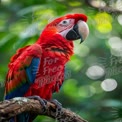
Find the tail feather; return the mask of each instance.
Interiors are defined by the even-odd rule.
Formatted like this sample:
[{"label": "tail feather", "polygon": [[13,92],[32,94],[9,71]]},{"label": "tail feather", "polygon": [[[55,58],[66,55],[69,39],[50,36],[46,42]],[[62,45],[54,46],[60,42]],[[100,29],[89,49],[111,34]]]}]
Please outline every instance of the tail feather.
[{"label": "tail feather", "polygon": [[11,118],[9,122],[15,122],[15,118]]},{"label": "tail feather", "polygon": [[10,119],[10,122],[32,122],[32,120],[30,120],[30,115],[27,113],[22,113],[20,114],[15,117]]},{"label": "tail feather", "polygon": [[27,113],[23,113],[17,116],[17,122],[29,122],[29,114]]}]

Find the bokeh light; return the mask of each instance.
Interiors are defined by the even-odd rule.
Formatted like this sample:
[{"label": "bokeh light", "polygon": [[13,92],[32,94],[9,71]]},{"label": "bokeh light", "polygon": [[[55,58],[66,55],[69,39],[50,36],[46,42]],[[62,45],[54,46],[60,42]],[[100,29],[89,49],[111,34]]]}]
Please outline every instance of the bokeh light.
[{"label": "bokeh light", "polygon": [[96,14],[95,19],[96,24],[96,28],[99,32],[104,33],[108,33],[112,31],[112,23],[111,25],[112,21],[112,17],[108,14],[104,12],[102,13],[100,13]]},{"label": "bokeh light", "polygon": [[96,80],[102,77],[103,75],[104,77],[105,72],[103,68],[97,65],[96,65],[89,67],[86,72],[86,75],[91,79]]},{"label": "bokeh light", "polygon": [[116,80],[112,79],[105,79],[101,84],[102,89],[105,91],[113,91],[115,88],[116,90],[117,84]]},{"label": "bokeh light", "polygon": [[12,0],[1,0],[2,4],[9,4],[11,1]]},{"label": "bokeh light", "polygon": [[108,43],[111,48],[111,54],[115,56],[122,56],[122,40],[118,37],[111,37],[108,42]]},{"label": "bokeh light", "polygon": [[121,26],[122,24],[122,14],[118,16],[118,21]]},{"label": "bokeh light", "polygon": [[100,0],[92,0],[92,4],[97,7],[98,6],[102,7],[106,6],[106,3],[104,1]]},{"label": "bokeh light", "polygon": [[120,10],[121,12],[122,10],[122,0],[117,0],[116,5],[116,9]]}]

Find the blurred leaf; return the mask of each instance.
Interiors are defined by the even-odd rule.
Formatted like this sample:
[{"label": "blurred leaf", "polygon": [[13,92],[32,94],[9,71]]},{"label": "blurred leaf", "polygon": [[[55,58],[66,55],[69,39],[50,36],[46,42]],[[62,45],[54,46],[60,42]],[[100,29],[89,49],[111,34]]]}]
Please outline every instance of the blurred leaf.
[{"label": "blurred leaf", "polygon": [[[72,79],[65,81],[65,86],[64,84],[63,90],[65,94],[71,97],[78,98],[78,96],[76,95],[78,92],[77,85],[77,81],[75,79]],[[70,91],[70,92],[69,93],[69,91]]]},{"label": "blurred leaf", "polygon": [[73,6],[77,7],[75,6],[80,6],[81,4],[81,2],[75,1],[71,1],[73,2],[69,2],[69,5],[75,7]]},{"label": "blurred leaf", "polygon": [[96,26],[99,32],[100,31],[102,33],[107,33],[111,31],[112,31],[112,26],[111,21],[112,23],[112,18],[109,14],[105,13],[99,13],[95,16],[95,20],[97,25]]},{"label": "blurred leaf", "polygon": [[83,66],[84,64],[82,60],[76,55],[74,55],[71,57],[71,61],[69,63],[68,61],[67,67],[68,67],[75,71],[79,71]]}]

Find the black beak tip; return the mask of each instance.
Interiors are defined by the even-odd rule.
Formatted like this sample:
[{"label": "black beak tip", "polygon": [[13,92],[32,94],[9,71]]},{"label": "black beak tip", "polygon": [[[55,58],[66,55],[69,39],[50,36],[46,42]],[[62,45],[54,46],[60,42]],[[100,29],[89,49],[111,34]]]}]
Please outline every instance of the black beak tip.
[{"label": "black beak tip", "polygon": [[84,41],[81,34],[79,34],[78,29],[78,25],[77,24],[72,28],[74,29],[72,29],[67,33],[66,38],[68,40],[74,40],[81,39],[80,44]]},{"label": "black beak tip", "polygon": [[80,44],[83,42],[81,39]]},{"label": "black beak tip", "polygon": [[80,44],[84,41],[82,37],[82,35],[80,39],[82,40],[80,40]]}]

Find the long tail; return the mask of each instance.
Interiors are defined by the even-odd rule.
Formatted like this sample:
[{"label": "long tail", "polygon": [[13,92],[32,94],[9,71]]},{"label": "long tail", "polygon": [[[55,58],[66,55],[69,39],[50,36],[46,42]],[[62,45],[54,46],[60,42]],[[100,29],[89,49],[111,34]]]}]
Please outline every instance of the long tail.
[{"label": "long tail", "polygon": [[27,113],[23,113],[18,115],[17,116],[10,119],[10,122],[32,122],[32,119],[31,119],[29,114]]}]

